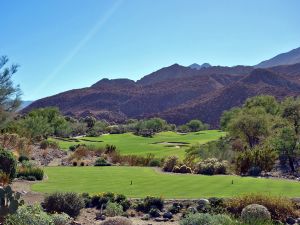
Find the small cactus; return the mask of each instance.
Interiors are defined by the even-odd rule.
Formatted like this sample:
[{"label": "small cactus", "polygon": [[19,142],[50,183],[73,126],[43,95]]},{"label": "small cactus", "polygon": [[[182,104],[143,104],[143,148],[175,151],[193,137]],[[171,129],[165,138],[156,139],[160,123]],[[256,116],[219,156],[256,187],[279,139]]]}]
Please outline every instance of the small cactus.
[{"label": "small cactus", "polygon": [[6,186],[4,187],[0,187],[0,222],[3,220],[6,215],[11,214],[16,212],[18,208],[21,203],[19,200],[21,196],[21,194],[12,190],[10,186]]}]

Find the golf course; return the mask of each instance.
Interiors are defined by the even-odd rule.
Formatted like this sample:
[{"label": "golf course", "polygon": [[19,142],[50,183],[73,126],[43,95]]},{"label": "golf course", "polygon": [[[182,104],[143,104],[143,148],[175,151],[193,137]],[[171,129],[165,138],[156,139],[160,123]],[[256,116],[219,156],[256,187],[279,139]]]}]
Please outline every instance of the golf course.
[{"label": "golf course", "polygon": [[124,155],[138,155],[145,156],[151,153],[158,157],[163,157],[171,155],[177,155],[183,159],[186,149],[195,144],[202,144],[214,140],[216,140],[225,135],[225,133],[218,130],[204,130],[206,131],[192,132],[186,134],[182,134],[170,131],[166,132],[161,132],[156,134],[151,138],[138,136],[131,133],[117,134],[112,134],[104,135],[97,137],[84,137],[68,139],[69,138],[61,139],[50,139],[58,142],[61,149],[68,150],[70,146],[79,144],[83,144],[90,145],[98,147],[103,147],[107,144],[111,145],[115,145],[120,153]]},{"label": "golf course", "polygon": [[246,177],[223,175],[208,176],[202,175],[180,174],[173,174],[163,173],[154,168],[144,167],[116,167],[47,167],[44,169],[48,179],[40,183],[32,184],[32,190],[37,192],[50,193],[58,191],[83,193],[86,192],[93,194],[103,192],[112,192],[124,194],[129,197],[161,196],[170,199],[188,199],[204,197],[230,197],[248,193],[260,193],[293,197],[300,196],[300,183],[296,181],[283,180],[260,178]]}]

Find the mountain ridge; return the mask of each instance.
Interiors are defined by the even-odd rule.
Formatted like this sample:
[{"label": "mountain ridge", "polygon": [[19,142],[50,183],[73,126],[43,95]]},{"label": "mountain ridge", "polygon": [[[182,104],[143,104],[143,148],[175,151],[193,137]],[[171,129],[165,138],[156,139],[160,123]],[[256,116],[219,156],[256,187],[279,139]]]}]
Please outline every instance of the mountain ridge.
[{"label": "mountain ridge", "polygon": [[136,81],[125,78],[115,79],[102,79],[89,87],[67,91],[35,101],[21,112],[27,112],[35,108],[51,106],[56,106],[66,115],[71,115],[77,117],[83,117],[87,115],[93,115],[99,119],[104,119],[115,123],[123,122],[129,118],[144,118],[158,116],[163,118],[170,122],[177,124],[181,124],[193,119],[197,118],[209,123],[214,127],[218,127],[219,119],[223,111],[235,106],[239,106],[249,97],[262,94],[269,94],[281,99],[287,96],[296,96],[300,95],[300,64],[284,65],[266,68],[260,68],[249,66],[235,66],[231,67],[221,66],[212,66],[199,69],[195,69],[177,64],[162,68],[147,75]]}]

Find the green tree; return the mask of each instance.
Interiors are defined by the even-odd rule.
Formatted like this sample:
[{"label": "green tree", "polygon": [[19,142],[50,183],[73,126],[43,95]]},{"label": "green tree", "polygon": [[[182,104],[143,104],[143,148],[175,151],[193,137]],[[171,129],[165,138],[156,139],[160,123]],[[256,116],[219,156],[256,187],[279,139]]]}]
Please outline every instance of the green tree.
[{"label": "green tree", "polygon": [[45,138],[54,133],[54,130],[52,126],[47,122],[47,118],[40,116],[36,116],[34,117],[31,116],[27,117],[23,120],[20,121],[21,133],[24,136],[29,138],[33,140],[39,141]]},{"label": "green tree", "polygon": [[237,114],[234,118],[230,120],[227,126],[229,133],[232,137],[237,137],[246,142],[249,147],[252,148],[256,145],[260,143],[260,141],[264,139],[269,135],[270,131],[270,124],[269,122],[271,118],[265,111],[260,108],[253,108],[249,110],[244,110]]},{"label": "green tree", "polygon": [[186,125],[189,127],[190,131],[195,132],[202,130],[204,130],[206,128],[205,124],[201,123],[203,122],[199,120],[193,120],[189,121]]},{"label": "green tree", "polygon": [[292,172],[295,172],[295,160],[299,155],[299,141],[296,133],[294,129],[290,127],[285,127],[280,130],[279,131],[277,135],[273,138],[273,144],[275,148],[281,156],[285,157],[288,159],[288,163],[290,168]]},{"label": "green tree", "polygon": [[295,99],[291,97],[287,98],[283,101],[282,106],[283,110],[282,111],[282,117],[288,120],[294,127],[295,132],[298,136],[300,133],[300,100],[299,98]]},{"label": "green tree", "polygon": [[259,107],[264,109],[266,113],[273,115],[277,115],[279,114],[281,109],[280,105],[277,101],[274,96],[264,95],[259,95],[261,96],[257,96],[250,98],[247,99],[243,107],[249,109]]},{"label": "green tree", "polygon": [[20,104],[20,100],[21,92],[19,86],[14,86],[12,79],[12,75],[16,73],[19,65],[13,64],[9,67],[7,64],[9,60],[6,56],[2,56],[1,58],[0,56],[0,129],[2,129],[6,127],[7,123],[11,120],[13,116],[13,112],[14,112],[19,108]]}]

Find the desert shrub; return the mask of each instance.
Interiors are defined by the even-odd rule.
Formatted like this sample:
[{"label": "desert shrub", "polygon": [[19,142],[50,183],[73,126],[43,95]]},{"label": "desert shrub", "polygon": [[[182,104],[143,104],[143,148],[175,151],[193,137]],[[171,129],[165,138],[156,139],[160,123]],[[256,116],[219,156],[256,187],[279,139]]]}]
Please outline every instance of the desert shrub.
[{"label": "desert shrub", "polygon": [[5,225],[54,225],[53,221],[51,216],[44,212],[40,206],[38,205],[26,206],[28,205],[24,205],[20,207],[19,208],[16,213],[8,215],[5,220]]},{"label": "desert shrub", "polygon": [[90,193],[82,193],[81,196],[82,197],[84,202],[85,208],[87,208],[91,207],[91,201],[92,197],[88,194]]},{"label": "desert shrub", "polygon": [[152,154],[147,154],[147,156],[128,155],[122,155],[118,152],[114,152],[113,154],[110,154],[111,162],[115,164],[119,163],[121,165],[139,166],[148,166],[150,161],[154,158],[154,155]]},{"label": "desert shrub", "polygon": [[23,167],[19,169],[18,170],[17,177],[21,177],[26,178],[33,177],[37,180],[42,180],[44,176],[44,172],[43,169],[36,167]]},{"label": "desert shrub", "polygon": [[158,159],[153,159],[149,162],[149,166],[152,167],[160,167],[161,163],[162,162]]},{"label": "desert shrub", "polygon": [[137,207],[137,211],[142,211],[146,213],[147,213],[152,209],[154,208],[160,210],[161,212],[164,206],[164,200],[162,198],[154,197],[147,196],[147,197],[142,200],[138,205]]},{"label": "desert shrub", "polygon": [[55,212],[61,213],[65,213],[72,217],[75,217],[79,215],[81,209],[85,207],[84,202],[82,197],[75,193],[70,192],[62,193],[57,192],[57,193],[50,194],[50,195],[46,197],[43,203],[43,205],[46,210],[47,211],[52,213]]},{"label": "desert shrub", "polygon": [[236,172],[240,174],[248,174],[250,169],[253,167],[258,167],[262,170],[260,171],[265,171],[267,172],[272,170],[274,165],[277,158],[277,155],[275,151],[267,147],[262,146],[258,146],[250,150],[247,150],[239,154],[236,159]]},{"label": "desert shrub", "polygon": [[262,222],[271,220],[271,215],[267,208],[261,205],[257,204],[252,204],[247,206],[242,210],[241,214],[241,218],[243,222],[247,223],[252,224],[253,221],[260,221]]},{"label": "desert shrub", "polygon": [[101,157],[99,158],[95,161],[94,166],[111,166],[111,163],[107,162],[104,158]]},{"label": "desert shrub", "polygon": [[173,170],[171,171],[174,173],[179,173],[180,167],[178,166],[174,166]]},{"label": "desert shrub", "polygon": [[114,203],[116,203],[122,206],[123,210],[125,211],[130,208],[131,203],[130,202],[126,197],[125,195],[119,194],[115,194],[111,192],[105,192],[107,193],[102,193],[92,196],[90,200],[90,205],[91,207],[95,207],[99,209],[105,209],[107,205],[109,202]]},{"label": "desert shrub", "polygon": [[172,171],[172,172],[177,173],[192,173],[192,169],[189,167],[185,165],[181,165],[183,166],[178,167],[180,166],[175,166]]},{"label": "desert shrub", "polygon": [[42,140],[40,143],[40,148],[45,150],[46,149],[50,147],[50,148],[57,149],[59,148],[59,144],[57,142],[45,139],[46,140]]},{"label": "desert shrub", "polygon": [[279,220],[285,220],[288,216],[294,217],[298,217],[298,215],[296,211],[295,205],[290,199],[278,196],[265,195],[259,194],[249,194],[226,200],[225,203],[225,208],[226,206],[227,211],[237,216],[239,216],[244,208],[249,205],[253,204],[257,204],[265,206],[269,211],[271,214],[272,219]]},{"label": "desert shrub", "polygon": [[21,177],[24,179],[30,181],[36,181],[36,177],[34,176],[29,176],[27,177]]},{"label": "desert shrub", "polygon": [[189,214],[184,218],[180,221],[180,225],[222,225],[231,225],[235,223],[229,216],[220,214],[218,215],[205,214],[201,213],[195,213],[197,214],[190,213],[192,214]]},{"label": "desert shrub", "polygon": [[117,194],[115,197],[114,202],[115,202],[121,205],[122,206],[124,211],[125,211],[130,208],[131,204],[131,203],[127,198],[125,195],[121,194]]},{"label": "desert shrub", "polygon": [[115,145],[111,145],[107,144],[105,147],[105,154],[114,154],[112,153],[116,152],[116,146]]},{"label": "desert shrub", "polygon": [[29,161],[29,158],[26,156],[21,155],[18,159],[18,161],[22,163],[24,161]]},{"label": "desert shrub", "polygon": [[109,218],[101,223],[101,225],[132,225],[133,223],[128,219],[124,217],[112,217],[114,218]]},{"label": "desert shrub", "polygon": [[105,208],[107,203],[110,202],[114,202],[115,198],[115,194],[111,192],[105,192],[107,193],[102,193],[92,196],[91,201],[91,206],[94,207],[99,208],[97,209],[104,208]]},{"label": "desert shrub", "polygon": [[123,207],[117,203],[113,202],[108,202],[106,206],[105,212],[107,216],[112,217],[118,216],[122,215],[123,211]]},{"label": "desert shrub", "polygon": [[52,219],[54,225],[65,225],[70,224],[71,220],[70,216],[66,215],[68,214],[62,213],[56,213],[51,215]]},{"label": "desert shrub", "polygon": [[77,145],[71,145],[73,146],[69,146],[69,150],[73,152],[75,151],[77,147],[75,146]]},{"label": "desert shrub", "polygon": [[0,170],[4,173],[8,174],[11,181],[14,177],[15,179],[16,174],[17,162],[12,152],[2,149],[0,149]]},{"label": "desert shrub", "polygon": [[218,159],[214,158],[210,158],[199,162],[196,166],[196,173],[201,174],[209,175],[220,174],[226,174],[227,170],[227,162],[225,161],[220,162]]},{"label": "desert shrub", "polygon": [[172,172],[174,167],[178,164],[179,158],[176,156],[168,156],[164,163],[163,168],[164,171],[168,172]]},{"label": "desert shrub", "polygon": [[187,165],[182,165],[179,169],[179,173],[192,173],[192,172],[191,168],[186,166]]}]

